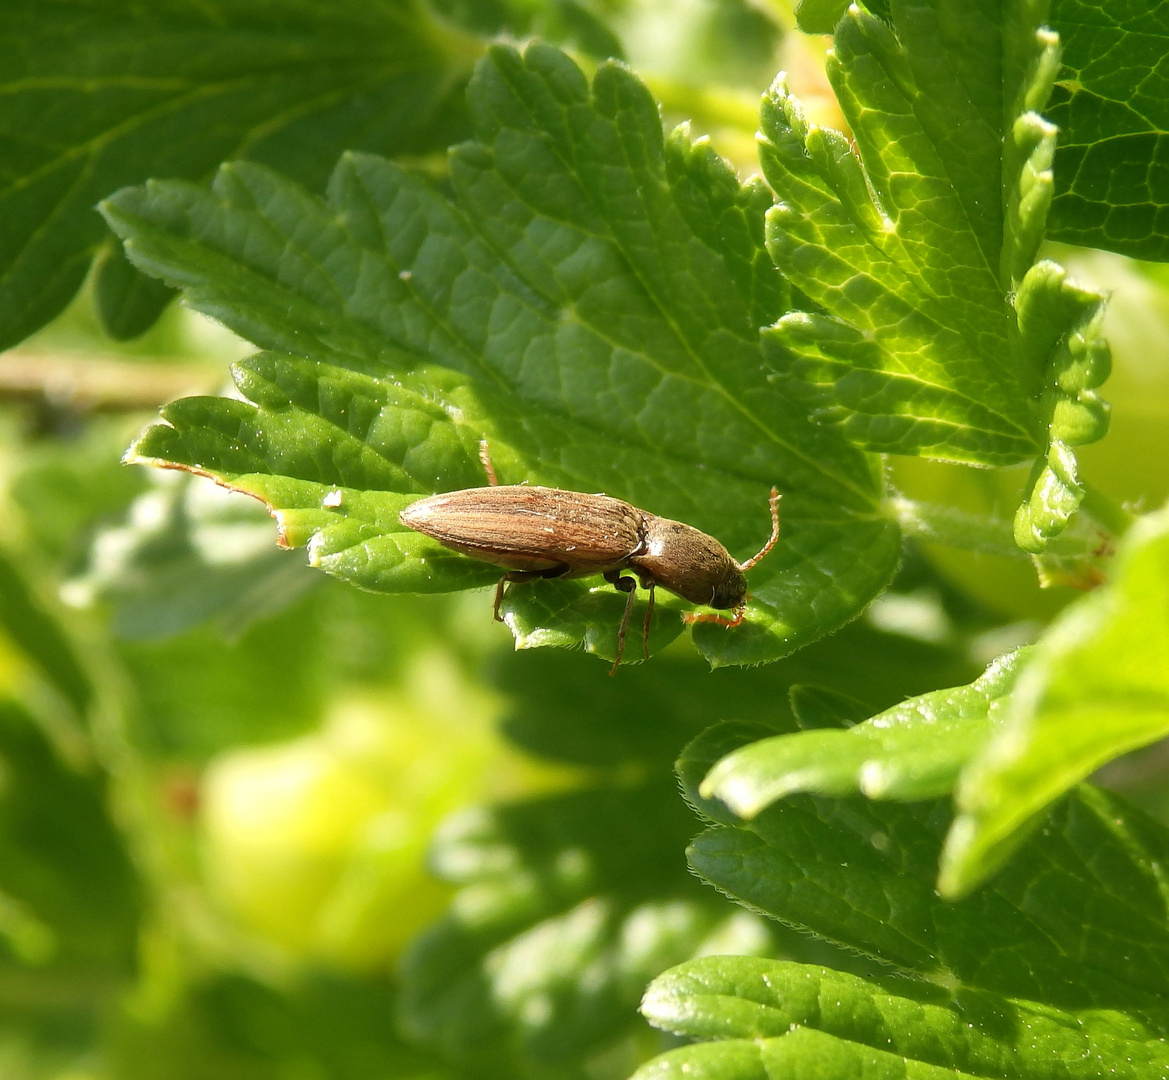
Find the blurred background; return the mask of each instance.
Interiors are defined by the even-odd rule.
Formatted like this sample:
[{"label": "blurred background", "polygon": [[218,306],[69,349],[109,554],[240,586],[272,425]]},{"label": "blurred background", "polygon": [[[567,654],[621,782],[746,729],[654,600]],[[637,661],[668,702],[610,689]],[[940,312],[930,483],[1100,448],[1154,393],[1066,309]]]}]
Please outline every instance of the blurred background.
[{"label": "blurred background", "polygon": [[[742,719],[790,728],[789,688],[812,683],[855,703],[860,717],[922,691],[966,681],[1003,650],[1028,640],[1075,591],[1038,588],[1030,563],[939,549],[909,549],[895,587],[848,629],[768,669],[707,671],[682,639],[648,665],[626,664],[612,680],[596,658],[546,649],[516,654],[485,593],[432,597],[366,595],[306,568],[304,553],[279,551],[264,508],[195,477],[120,465],[124,448],[166,399],[224,389],[228,364],[249,346],[174,303],[144,336],[119,344],[101,330],[90,287],[51,325],[0,360],[0,1078],[75,1080],[361,1080],[376,1077],[620,1077],[667,1044],[635,1016],[644,983],[668,965],[701,952],[760,952],[827,958],[826,949],[782,934],[690,878],[682,851],[700,825],[677,795],[671,765],[688,740],[715,720]],[[675,3],[639,4],[621,30],[629,60],[667,104],[670,117],[704,116],[717,147],[750,173],[756,94],[784,66],[813,111],[832,121],[819,38],[785,39],[766,5],[694,3],[688,16]],[[1169,369],[1156,358],[1169,334],[1169,274],[1113,255],[1058,249],[1073,274],[1115,293],[1107,327],[1115,355],[1112,434],[1082,452],[1084,472],[1100,489],[1147,510],[1169,496]],[[914,497],[1008,516],[1024,474],[952,468],[911,460],[892,465],[891,483]],[[1164,751],[1156,748],[1112,766],[1108,780],[1165,818]]]}]

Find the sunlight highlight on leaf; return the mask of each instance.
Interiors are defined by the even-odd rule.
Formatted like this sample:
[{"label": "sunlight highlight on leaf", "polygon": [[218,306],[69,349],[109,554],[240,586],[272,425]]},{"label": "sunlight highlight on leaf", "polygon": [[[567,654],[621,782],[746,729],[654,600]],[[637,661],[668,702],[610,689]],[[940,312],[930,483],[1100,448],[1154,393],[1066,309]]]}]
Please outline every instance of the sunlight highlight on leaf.
[{"label": "sunlight highlight on leaf", "polygon": [[1169,511],[1163,510],[1144,519],[1130,531],[1117,555],[1113,582],[1067,608],[1034,647],[1032,662],[1022,675],[1003,715],[1003,731],[967,767],[958,790],[959,816],[952,827],[943,857],[940,884],[947,895],[964,895],[995,871],[1024,835],[1026,827],[1045,806],[1105,762],[1169,734]]},{"label": "sunlight highlight on leaf", "polygon": [[1039,116],[1058,68],[1058,38],[1040,25],[1036,8],[1023,5],[1011,13],[1006,37],[975,8],[944,5],[896,8],[890,25],[854,4],[837,25],[828,71],[856,142],[807,122],[781,76],[763,102],[761,161],[779,201],[768,217],[768,247],[779,268],[821,311],[792,312],[763,334],[776,378],[804,397],[816,417],[865,449],[988,466],[1038,460],[1016,527],[1020,545],[1037,553],[1063,529],[1082,498],[1071,447],[1099,439],[1106,429],[1107,411],[1093,391],[1108,374],[1108,352],[1098,333],[1102,298],[1066,283],[1059,268],[1045,262],[1033,266],[1051,199],[1055,128]]}]

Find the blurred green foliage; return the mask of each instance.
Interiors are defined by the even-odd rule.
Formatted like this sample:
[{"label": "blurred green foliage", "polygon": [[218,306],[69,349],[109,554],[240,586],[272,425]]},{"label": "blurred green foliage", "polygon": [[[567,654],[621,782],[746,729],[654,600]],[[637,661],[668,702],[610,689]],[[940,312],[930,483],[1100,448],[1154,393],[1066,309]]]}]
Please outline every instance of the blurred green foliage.
[{"label": "blurred green foliage", "polygon": [[[934,286],[969,239],[1004,244],[1024,271],[1042,236],[1042,206],[1011,207],[997,126],[952,143],[960,100],[932,94],[943,49],[924,50],[906,4],[874,4],[840,32],[834,65],[843,111],[867,169],[773,90],[767,116],[767,186],[743,186],[691,136],[707,133],[744,176],[753,171],[758,99],[782,66],[796,98],[829,97],[817,44],[795,28],[827,33],[846,5],[748,0],[11,1],[0,15],[0,1076],[23,1080],[615,1080],[766,1075],[1163,1075],[1168,941],[1165,753],[1162,746],[1115,759],[1098,778],[1136,799],[1156,820],[1091,785],[1045,805],[1093,767],[1163,734],[1167,717],[1164,511],[1169,496],[1169,281],[1163,267],[1049,244],[1041,251],[1110,296],[1045,279],[1068,319],[1048,352],[1005,335],[966,353],[951,338],[1004,317],[1002,266],[962,264],[954,279],[964,307]],[[616,221],[628,229],[611,265],[663,272],[670,303],[624,306],[636,276],[577,269],[600,341],[615,333],[614,310],[669,315],[629,339],[659,360],[669,331],[719,371],[730,326],[747,358],[734,393],[768,397],[786,482],[811,444],[867,477],[863,498],[845,508],[812,482],[785,497],[783,567],[759,569],[770,642],[807,627],[799,643],[857,617],[770,665],[708,668],[665,603],[659,652],[612,677],[584,652],[514,647],[485,590],[441,595],[372,595],[306,567],[258,504],[203,477],[125,467],[121,453],[167,398],[228,385],[230,369],[253,345],[178,304],[142,275],[91,209],[123,184],[204,179],[226,158],[262,162],[272,177],[246,209],[253,226],[280,201],[319,191],[344,150],[373,151],[395,161],[433,214],[459,212],[463,252],[486,237],[489,272],[527,300],[573,229]],[[1086,57],[1089,26],[1105,11],[1071,0],[1051,8],[1050,24],[1064,33],[1066,69],[1018,74],[1033,41],[1005,58],[1003,84],[959,64],[983,116],[1003,117],[1004,89],[1056,79],[1055,114],[1070,134],[1043,173],[1054,136],[1045,129],[1019,153],[1063,240],[1163,258],[1154,93],[1125,100],[1124,73],[1135,65],[1163,77],[1159,4],[1139,19],[1117,14],[1107,63]],[[609,216],[589,217],[562,185],[580,180],[590,141],[547,135],[544,88],[508,113],[504,93],[528,73],[494,38],[547,40],[568,50],[590,80],[606,57],[624,58],[676,133],[630,184],[630,162],[594,161]],[[305,293],[294,274],[261,283],[247,261],[273,250],[273,267],[315,236],[309,217],[287,219],[288,235],[238,230],[227,241],[234,262],[196,262],[187,302],[244,331],[307,320],[305,296],[336,304],[319,350],[365,377],[384,359],[388,332],[359,337],[345,297]],[[654,475],[646,449],[590,431],[573,447],[582,484],[623,486],[742,547],[757,543],[759,499],[739,499],[748,441],[723,477],[685,465],[703,433],[699,411],[679,421]],[[497,465],[566,484],[558,471],[565,417],[483,392],[460,421],[503,425]],[[527,647],[612,633],[613,590],[518,590],[508,601]],[[1077,450],[1079,473],[1056,476],[1060,402],[1086,400],[1099,376],[1067,342],[1109,339],[1109,437]],[[604,69],[600,85],[628,97],[611,118],[617,146],[657,146],[654,102],[620,69]],[[1039,9],[1004,4],[1001,11],[933,0],[946,33],[968,26],[964,56]],[[1040,465],[979,470],[906,456],[912,450],[990,464],[977,443],[988,403],[1021,435],[995,462],[1038,455]],[[523,165],[527,203],[471,191],[441,152],[463,143],[459,163]],[[152,233],[166,243],[179,197],[203,207],[195,223],[216,241],[219,207],[206,188],[152,188]],[[1012,548],[1010,518],[1024,497],[1066,535],[1033,561]],[[755,660],[784,651],[701,626],[694,640],[716,658]],[[411,349],[443,356],[442,321],[412,308]],[[402,413],[434,411],[450,384],[429,368]],[[873,226],[871,202],[913,192],[899,228]],[[936,188],[930,157],[966,163],[977,181]],[[480,482],[473,441],[433,463]],[[993,203],[963,218],[929,219],[930,199]],[[305,443],[323,476],[337,447],[369,449],[360,438]],[[872,291],[833,274],[853,256],[872,271]],[[248,359],[234,371],[254,390],[273,358]],[[531,54],[575,89],[570,63],[557,53]],[[919,424],[925,382],[947,430]],[[680,215],[656,235],[639,200]],[[248,430],[227,425],[214,433],[233,454]],[[896,305],[937,317],[935,337]],[[591,403],[571,388],[558,400],[587,415]],[[492,579],[449,558],[458,580]],[[761,349],[752,334],[787,311]]]}]

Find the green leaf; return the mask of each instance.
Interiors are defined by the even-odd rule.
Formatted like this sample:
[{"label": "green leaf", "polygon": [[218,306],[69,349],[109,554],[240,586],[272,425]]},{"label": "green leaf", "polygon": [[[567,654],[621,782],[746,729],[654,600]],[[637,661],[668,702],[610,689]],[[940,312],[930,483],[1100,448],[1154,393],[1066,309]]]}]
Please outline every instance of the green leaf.
[{"label": "green leaf", "polygon": [[1047,435],[1047,452],[1035,462],[1028,486],[1028,492],[1014,519],[1014,538],[1021,550],[1042,553],[1050,540],[1063,532],[1086,494],[1078,479],[1076,458],[1071,448],[1101,439],[1108,429],[1108,407],[1094,391],[1110,373],[1110,351],[1100,332],[1105,303],[1099,294],[1073,285],[1057,265],[1043,260],[1025,274],[1015,301],[1022,349],[1031,357],[1048,357],[1047,370],[1052,381],[1041,397]]},{"label": "green leaf", "polygon": [[[595,665],[574,653],[546,649],[517,663],[508,655],[496,658],[490,683],[509,700],[499,725],[508,738],[530,752],[548,759],[595,767],[671,765],[687,742],[727,714],[767,718],[775,725],[768,735],[805,723],[813,696],[825,711],[843,705],[856,720],[922,689],[967,677],[968,662],[954,651],[878,631],[862,618],[776,665],[711,671],[692,656],[672,650],[650,665],[620,669],[614,679],[597,680]],[[829,682],[840,691],[824,691],[808,683]],[[794,718],[781,707],[790,696]]]},{"label": "green leaf", "polygon": [[[747,624],[735,631],[698,625],[694,640],[713,664],[750,663],[782,656],[854,616],[888,579],[899,553],[898,528],[877,510],[882,483],[875,462],[809,422],[802,407],[765,376],[757,328],[785,310],[788,292],[761,248],[762,217],[772,198],[759,181],[740,185],[726,164],[680,129],[664,140],[655,102],[627,69],[602,64],[591,87],[563,53],[535,45],[524,54],[495,47],[478,67],[470,95],[478,140],[452,152],[454,201],[390,163],[357,155],[341,160],[324,203],[270,172],[243,163],[222,169],[212,191],[176,182],[122,192],[103,207],[135,264],[186,290],[187,301],[268,350],[234,369],[240,399],[186,399],[169,406],[131,451],[140,460],[203,471],[270,504],[288,545],[308,544],[311,563],[365,588],[387,591],[442,591],[489,584],[498,573],[401,526],[397,512],[419,495],[483,484],[476,444],[488,438],[502,480],[605,492],[704,530],[744,557],[766,538],[767,489],[774,483],[783,491],[781,542],[752,575]],[[611,658],[622,599],[607,588],[584,609],[589,582],[536,582],[513,589],[504,610],[523,644],[580,642]],[[658,641],[677,631],[676,605],[665,597]]]},{"label": "green leaf", "polygon": [[1051,237],[1069,243],[1105,248],[1138,258],[1164,261],[1169,259],[1169,170],[1165,149],[1169,128],[1169,22],[1164,5],[1112,5],[1093,0],[1053,0],[1051,18],[1063,41],[1063,70],[1047,115],[1062,129],[1055,161],[1056,192],[1051,212]]},{"label": "green leaf", "polygon": [[742,818],[751,818],[779,799],[799,791],[836,796],[860,793],[870,798],[914,801],[949,794],[963,766],[978,752],[1000,727],[1005,701],[1026,659],[1026,648],[997,659],[978,680],[967,686],[931,692],[897,705],[846,731],[826,729],[773,736],[751,744],[721,759],[703,781],[699,791],[704,799],[718,798]]},{"label": "green leaf", "polygon": [[271,522],[258,504],[194,476],[156,472],[151,489],[133,501],[122,523],[100,527],[94,536],[87,566],[62,587],[66,599],[78,607],[101,603],[112,606],[111,627],[116,637],[145,639],[169,636],[211,619],[221,631],[236,639],[252,624],[287,606],[319,582],[298,559],[273,547]]},{"label": "green leaf", "polygon": [[978,991],[959,990],[906,980],[882,983],[823,968],[753,957],[707,957],[688,962],[658,977],[648,989],[641,1008],[650,1023],[682,1036],[720,1040],[714,1044],[681,1048],[654,1061],[635,1074],[635,1078],[694,1076],[736,1080],[757,1076],[851,1077],[877,1075],[941,1078],[962,1076],[1094,1079],[1104,1070],[1118,1077],[1144,1078],[1161,1075],[1169,1065],[1162,1008],[1152,1021],[1115,1010],[1067,1010]]},{"label": "green leaf", "polygon": [[[849,8],[849,0],[796,0],[794,12],[799,29],[805,33],[814,34],[831,34],[839,21]],[[872,0],[864,6],[875,15],[887,22],[891,19],[889,0]]]},{"label": "green leaf", "polygon": [[947,842],[940,884],[949,895],[962,895],[994,871],[1018,842],[1020,830],[1047,804],[1110,759],[1169,735],[1169,520],[1169,509],[1141,519],[1130,531],[1117,554],[1112,582],[1068,607],[1041,638],[1003,713],[1003,730],[965,770],[958,791],[959,816]]},{"label": "green leaf", "polygon": [[789,703],[799,727],[804,730],[850,727],[863,719],[866,711],[863,703],[838,691],[824,687],[800,684],[792,686],[789,692]]},{"label": "green leaf", "polygon": [[637,1024],[636,1005],[647,980],[677,961],[705,952],[764,952],[771,944],[765,923],[730,906],[690,878],[676,854],[692,830],[693,820],[670,784],[657,783],[620,789],[597,789],[491,808],[469,809],[441,828],[431,862],[440,876],[462,887],[448,915],[420,938],[403,961],[403,1020],[411,1037],[436,1046],[451,1060],[536,1062],[547,1069],[597,1051]]},{"label": "green leaf", "polygon": [[935,887],[936,864],[949,816],[943,803],[902,804],[795,796],[765,810],[748,825],[736,824],[720,803],[703,800],[695,786],[714,760],[755,737],[749,725],[725,725],[701,735],[678,763],[686,795],[718,824],[701,835],[688,851],[692,867],[723,892],[761,913],[893,967],[897,978],[850,975],[804,964],[730,957],[697,958],[655,980],[642,1003],[647,1018],[677,1035],[718,1041],[677,1049],[645,1065],[635,1077],[703,1077],[736,1080],[808,1074],[832,1080],[872,1075],[943,1077],[1161,1076],[1167,1061],[1169,932],[1161,868],[1169,848],[1169,832],[1105,792],[1083,785],[1048,813],[1043,826],[994,881],[955,903],[943,900]]},{"label": "green leaf", "polygon": [[848,0],[797,0],[795,7],[795,15],[799,29],[805,33],[814,34],[831,34],[849,6]]},{"label": "green leaf", "polygon": [[727,670],[714,675],[691,655],[666,654],[649,666],[619,670],[615,679],[597,680],[596,666],[572,651],[543,650],[518,664],[509,657],[499,657],[490,684],[509,699],[498,727],[510,741],[543,758],[593,767],[649,766],[669,768],[683,746],[720,714],[732,692],[739,707],[753,712],[782,694],[787,682],[780,665]]},{"label": "green leaf", "polygon": [[78,719],[85,720],[94,695],[92,682],[75,648],[61,625],[37,598],[15,563],[6,553],[0,552],[0,624],[15,644],[40,671],[75,711]]},{"label": "green leaf", "polygon": [[987,465],[1003,465],[1038,458],[1048,465],[1032,479],[1018,533],[1037,551],[1064,526],[1082,496],[1069,447],[1100,438],[1106,428],[1106,410],[1093,391],[1107,374],[1107,349],[1097,337],[1101,299],[1067,284],[1059,267],[1035,261],[1050,201],[1055,129],[1039,116],[1057,67],[1058,39],[1040,26],[1031,8],[1007,16],[1003,25],[968,5],[941,0],[936,4],[896,7],[891,26],[854,5],[837,25],[828,73],[854,136],[860,160],[842,134],[809,124],[781,78],[764,101],[760,160],[779,201],[768,217],[768,246],[777,265],[819,311],[788,313],[763,335],[777,379],[798,389],[816,416],[865,449]]},{"label": "green leaf", "polygon": [[715,825],[695,840],[687,853],[692,868],[715,887],[758,912],[951,990],[974,989],[1032,1000],[1060,1008],[1163,1009],[1169,958],[1169,935],[1159,866],[1169,851],[1166,831],[1103,791],[1083,786],[1049,812],[1043,827],[992,882],[959,902],[947,902],[936,891],[937,862],[950,813],[944,803],[903,804],[797,796],[771,806],[748,825]]},{"label": "green leaf", "polygon": [[129,340],[139,336],[153,326],[164,308],[175,296],[175,292],[162,283],[143,274],[130,264],[121,246],[111,239],[94,259],[94,301],[103,327],[115,340]]},{"label": "green leaf", "polygon": [[[204,178],[224,159],[242,157],[271,164],[313,187],[322,183],[342,149],[364,149],[386,153],[424,153],[439,149],[466,130],[459,93],[480,44],[435,21],[422,4],[407,0],[313,2],[309,0],[211,0],[197,4],[173,0],[133,6],[114,0],[81,4],[36,0],[11,0],[0,7],[0,82],[6,99],[0,133],[0,321],[0,349],[18,342],[60,312],[80,284],[104,230],[92,206],[118,188],[153,175]],[[114,318],[110,329],[125,334],[143,326],[152,305],[125,278],[115,288],[106,269],[99,280],[103,311]]]},{"label": "green leaf", "polygon": [[[1052,0],[1049,21],[1061,38],[1061,71],[1045,115],[1061,131],[1054,155],[1054,194],[1048,226],[1049,237],[1066,243],[1108,249],[1140,259],[1169,260],[1169,227],[1166,222],[1168,164],[1163,150],[1169,129],[1169,66],[1169,22],[1159,5],[1108,5],[1096,0]],[[831,33],[848,7],[846,0],[799,0],[795,12],[799,28],[807,33]],[[885,4],[866,4],[873,13],[886,18]]]},{"label": "green leaf", "polygon": [[[509,589],[502,609],[504,621],[513,633],[517,649],[545,647],[574,648],[583,643],[584,651],[610,659],[615,657],[614,627],[620,626],[626,604],[625,596],[607,588],[599,588],[583,596],[574,582],[551,581],[536,589]],[[655,613],[645,647],[651,655],[674,640],[683,630],[680,612],[668,609],[672,601],[666,599],[663,605],[655,605]],[[634,628],[644,625],[640,609],[630,623]],[[641,654],[641,649],[635,645],[628,654],[634,660]]]},{"label": "green leaf", "polygon": [[115,974],[129,975],[137,942],[138,920],[142,905],[139,882],[123,839],[107,812],[104,777],[69,763],[32,715],[10,701],[0,701],[0,762],[5,780],[0,796],[0,961],[63,967],[103,980]]}]

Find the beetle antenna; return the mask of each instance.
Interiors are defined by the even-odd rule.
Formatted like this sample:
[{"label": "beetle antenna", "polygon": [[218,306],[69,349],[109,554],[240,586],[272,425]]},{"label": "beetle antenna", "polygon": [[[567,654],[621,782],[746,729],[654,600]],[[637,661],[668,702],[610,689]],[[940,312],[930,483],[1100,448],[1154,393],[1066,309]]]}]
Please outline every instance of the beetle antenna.
[{"label": "beetle antenna", "polygon": [[490,486],[498,486],[498,480],[490,456],[488,440],[483,438],[479,443],[479,459],[484,469]]},{"label": "beetle antenna", "polygon": [[741,571],[746,572],[752,568],[769,553],[776,543],[779,537],[780,528],[778,512],[778,504],[780,497],[778,489],[773,486],[771,490],[769,502],[772,525],[771,535],[760,551],[754,556],[737,566]]}]

